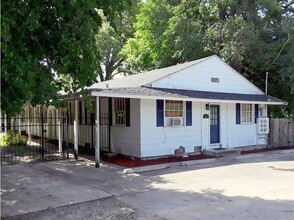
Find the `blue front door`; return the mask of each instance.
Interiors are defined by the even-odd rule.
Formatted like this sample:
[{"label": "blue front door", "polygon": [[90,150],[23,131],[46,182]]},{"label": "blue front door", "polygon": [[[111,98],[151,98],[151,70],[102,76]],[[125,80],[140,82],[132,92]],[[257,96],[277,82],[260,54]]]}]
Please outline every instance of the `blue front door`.
[{"label": "blue front door", "polygon": [[210,105],[210,143],[212,144],[221,142],[220,141],[219,128],[220,128],[219,123],[220,122],[219,117],[219,105]]}]

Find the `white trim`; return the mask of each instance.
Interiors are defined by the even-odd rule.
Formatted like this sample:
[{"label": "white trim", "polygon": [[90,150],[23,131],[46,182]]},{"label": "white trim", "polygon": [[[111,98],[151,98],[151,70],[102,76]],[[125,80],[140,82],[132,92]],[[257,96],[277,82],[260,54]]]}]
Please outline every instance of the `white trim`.
[{"label": "white trim", "polygon": [[127,94],[123,94],[111,93],[96,91],[92,91],[91,94],[93,96],[105,97],[124,98],[143,99],[152,99],[171,100],[190,101],[202,102],[206,102],[210,103],[212,102],[225,103],[246,103],[253,104],[282,105],[286,105],[289,103],[285,102],[274,102],[254,101],[249,101],[233,100],[229,100],[209,99],[194,98],[174,97],[154,96],[147,96]]},{"label": "white trim", "polygon": [[[240,124],[245,125],[250,125],[254,124],[255,120],[254,121],[255,117],[255,110],[254,105],[250,103],[242,103],[240,106]],[[245,105],[247,104],[251,105],[251,121],[249,122],[245,122],[241,121],[243,120],[243,113],[244,115],[242,108],[242,106],[245,104]]]}]

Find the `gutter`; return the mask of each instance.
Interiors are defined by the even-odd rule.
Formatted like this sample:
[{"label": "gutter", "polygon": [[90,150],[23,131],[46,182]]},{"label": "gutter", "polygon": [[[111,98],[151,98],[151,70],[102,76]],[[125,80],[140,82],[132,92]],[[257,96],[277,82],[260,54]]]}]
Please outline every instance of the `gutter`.
[{"label": "gutter", "polygon": [[107,97],[124,98],[143,99],[149,99],[154,100],[158,99],[169,100],[174,99],[172,100],[187,101],[195,101],[199,102],[216,103],[246,103],[259,104],[278,105],[286,105],[289,103],[287,102],[273,102],[261,101],[231,100],[211,99],[196,98],[182,97],[162,96],[153,96],[145,95],[147,96],[142,95],[128,94],[123,94],[107,92],[103,92],[103,90],[97,91],[93,90],[91,93],[92,96]]}]

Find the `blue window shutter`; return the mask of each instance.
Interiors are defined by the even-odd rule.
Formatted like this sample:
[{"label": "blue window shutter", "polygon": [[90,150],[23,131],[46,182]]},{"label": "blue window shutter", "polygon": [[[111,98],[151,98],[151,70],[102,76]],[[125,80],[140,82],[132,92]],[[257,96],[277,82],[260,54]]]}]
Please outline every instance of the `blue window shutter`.
[{"label": "blue window shutter", "polygon": [[258,114],[259,108],[258,109],[258,104],[255,104],[255,123],[257,123]]},{"label": "blue window shutter", "polygon": [[163,127],[164,125],[164,100],[157,100],[157,104],[156,107],[157,115],[156,113],[157,117],[156,119],[157,121],[157,127]]},{"label": "blue window shutter", "polygon": [[240,103],[236,103],[236,124],[240,124],[241,115],[240,112],[241,114],[240,109]]},{"label": "blue window shutter", "polygon": [[129,127],[130,127],[130,99],[128,98],[125,99],[126,103],[126,126]]},{"label": "blue window shutter", "polygon": [[190,101],[186,101],[186,126],[192,126],[192,102]]}]

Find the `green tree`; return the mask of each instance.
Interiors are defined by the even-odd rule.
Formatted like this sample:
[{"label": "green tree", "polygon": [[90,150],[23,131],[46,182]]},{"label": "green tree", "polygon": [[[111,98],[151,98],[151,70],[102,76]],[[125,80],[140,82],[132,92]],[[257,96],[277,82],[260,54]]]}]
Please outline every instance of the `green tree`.
[{"label": "green tree", "polygon": [[136,24],[134,37],[130,39],[124,49],[128,59],[136,71],[142,71],[192,60],[212,54],[218,55],[255,84],[263,90],[265,83],[265,74],[269,71],[269,94],[290,101],[287,107],[272,108],[271,114],[277,116],[284,115],[294,115],[293,66],[294,17],[293,10],[294,2],[287,0],[206,0],[188,0],[178,1],[167,0],[163,1],[149,0],[140,10]]},{"label": "green tree", "polygon": [[19,112],[24,103],[28,101],[37,104],[43,104],[58,98],[60,89],[66,92],[73,92],[78,90],[93,83],[100,58],[97,54],[97,48],[95,36],[101,25],[101,18],[97,12],[101,8],[109,20],[112,21],[116,13],[124,7],[126,1],[119,0],[111,1],[96,1],[92,0],[86,1],[73,0],[67,1],[52,0],[50,1],[30,0],[18,1],[3,1],[1,9],[2,16],[1,31],[1,42],[2,46],[1,55],[2,62],[1,85],[1,110],[9,114],[14,114]]},{"label": "green tree", "polygon": [[166,38],[163,34],[168,26],[168,21],[172,14],[170,10],[170,6],[167,0],[151,0],[153,1],[148,1],[142,5],[137,16],[137,22],[133,25],[136,31],[133,38],[129,39],[124,49],[123,53],[126,55],[131,66],[134,71],[138,71],[156,68],[163,66],[169,65],[168,58],[166,57],[170,57],[168,44],[166,46]]},{"label": "green tree", "polygon": [[98,49],[99,47],[98,53],[100,54],[101,58],[100,66],[98,68],[98,73],[100,81],[110,80],[116,75],[122,73],[126,74],[130,73],[127,67],[127,63],[125,61],[126,56],[121,52],[123,47],[129,38],[133,36],[134,31],[133,24],[136,18],[137,11],[140,6],[140,4],[137,0],[133,0],[131,6],[121,12],[113,21],[112,25],[105,17],[101,9],[100,14],[103,19],[102,26],[96,36],[96,41]]}]

